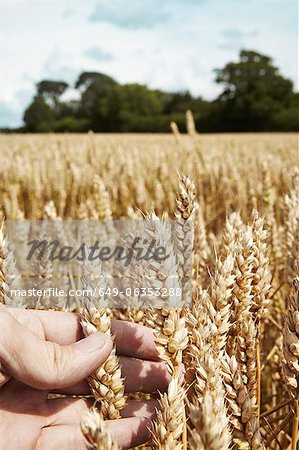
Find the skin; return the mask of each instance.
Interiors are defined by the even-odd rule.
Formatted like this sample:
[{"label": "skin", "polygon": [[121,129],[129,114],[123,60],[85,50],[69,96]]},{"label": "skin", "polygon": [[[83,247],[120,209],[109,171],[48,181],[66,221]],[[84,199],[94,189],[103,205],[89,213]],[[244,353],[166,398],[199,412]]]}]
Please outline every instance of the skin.
[{"label": "skin", "polygon": [[[75,314],[65,312],[33,311],[14,308],[0,307],[0,449],[29,450],[69,450],[86,449],[86,443],[81,432],[80,423],[84,412],[93,404],[93,400],[74,396],[91,394],[86,378],[90,374],[107,359],[112,347],[112,342],[110,337],[99,332],[83,339],[79,316]],[[116,349],[120,359],[127,392],[141,391],[146,392],[165,391],[170,380],[165,365],[159,361],[155,348],[153,332],[144,326],[114,320],[112,324],[112,330],[115,335]],[[124,449],[140,445],[150,439],[150,428],[158,403],[154,400],[149,401],[129,401],[128,405],[122,412],[122,419],[106,422],[120,447]],[[66,394],[64,398],[48,398],[51,393]]]}]

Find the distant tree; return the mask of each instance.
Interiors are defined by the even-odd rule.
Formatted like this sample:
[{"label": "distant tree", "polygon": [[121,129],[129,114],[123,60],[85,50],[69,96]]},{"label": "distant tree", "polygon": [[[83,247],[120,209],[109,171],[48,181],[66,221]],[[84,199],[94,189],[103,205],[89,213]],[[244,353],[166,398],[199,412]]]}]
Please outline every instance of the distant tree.
[{"label": "distant tree", "polygon": [[294,93],[292,82],[282,76],[270,57],[250,50],[242,50],[238,61],[228,63],[221,69],[216,69],[216,82],[223,85],[223,91],[217,99],[209,102],[200,97],[193,97],[189,91],[181,92],[166,92],[150,89],[146,86],[135,83],[122,85],[109,76],[99,72],[82,72],[74,85],[80,95],[77,100],[63,101],[62,96],[69,85],[63,81],[43,80],[37,84],[37,93],[24,114],[25,129],[29,131],[73,131],[83,132],[90,129],[97,132],[148,132],[169,132],[169,122],[175,121],[182,132],[186,131],[185,122],[185,111],[189,109],[193,111],[197,130],[201,132],[256,131],[299,131],[299,94]]},{"label": "distant tree", "polygon": [[70,101],[59,102],[59,107],[57,111],[55,111],[56,118],[59,119],[63,118],[67,116],[69,117],[73,116],[74,117],[78,117],[81,106],[81,101],[79,100],[68,100]]},{"label": "distant tree", "polygon": [[222,126],[233,131],[245,131],[249,130],[256,131],[260,130],[271,129],[273,122],[273,117],[281,110],[288,107],[292,101],[293,91],[293,85],[291,81],[281,76],[278,69],[274,66],[270,57],[258,53],[254,51],[242,50],[240,53],[240,61],[228,63],[223,69],[216,69],[216,82],[224,85],[224,90],[217,100],[220,108],[218,112],[223,119]]},{"label": "distant tree", "polygon": [[295,93],[290,104],[287,108],[282,108],[274,115],[273,120],[273,130],[286,131],[299,131],[299,94]]},{"label": "distant tree", "polygon": [[189,91],[184,92],[170,93],[167,95],[164,94],[164,113],[169,114],[177,112],[181,112],[185,113],[187,111],[186,110],[190,109],[190,104],[194,98],[192,96]]},{"label": "distant tree", "polygon": [[75,88],[77,89],[81,89],[85,92],[90,86],[95,85],[104,89],[108,86],[112,86],[117,84],[117,82],[112,78],[111,77],[101,73],[95,72],[84,72],[79,75],[79,76],[75,84]]},{"label": "distant tree", "polygon": [[45,131],[45,127],[50,129],[53,122],[54,118],[53,112],[50,107],[45,101],[41,95],[36,95],[33,101],[25,111],[24,114],[24,120],[27,131],[34,132]]},{"label": "distant tree", "polygon": [[66,90],[68,88],[68,84],[63,81],[42,80],[42,81],[37,84],[37,91],[38,95],[42,96],[45,101],[45,102],[49,103],[50,106],[55,108],[59,102],[59,100],[61,96]]},{"label": "distant tree", "polygon": [[90,124],[90,128],[96,131],[105,131],[105,123],[104,118],[101,114],[102,107],[102,103],[106,101],[106,98],[117,83],[114,79],[101,73],[93,72],[83,72],[78,78],[75,85],[75,88],[81,90],[81,104],[79,110],[79,116],[83,118],[88,118]]},{"label": "distant tree", "polygon": [[116,85],[107,97],[105,102],[102,103],[101,108],[101,114],[104,118],[109,131],[145,131],[150,117],[154,121],[157,116],[163,112],[163,105],[158,91],[151,90],[143,85],[135,84]]},{"label": "distant tree", "polygon": [[53,131],[58,132],[87,132],[89,129],[89,123],[87,119],[82,119],[84,118],[79,119],[73,116],[65,116],[62,118],[54,121],[52,125]]}]

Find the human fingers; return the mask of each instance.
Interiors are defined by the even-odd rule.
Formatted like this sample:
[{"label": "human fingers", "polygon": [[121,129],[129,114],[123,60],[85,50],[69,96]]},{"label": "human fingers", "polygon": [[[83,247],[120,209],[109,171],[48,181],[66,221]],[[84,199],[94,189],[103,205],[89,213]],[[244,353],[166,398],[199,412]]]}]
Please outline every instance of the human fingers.
[{"label": "human fingers", "polygon": [[[59,398],[47,400],[46,404],[47,410],[47,421],[46,426],[63,425],[73,425],[80,424],[84,415],[94,404],[94,400],[88,399],[64,397],[66,398]],[[157,400],[148,400],[144,401],[138,400],[129,400],[127,406],[121,411],[121,415],[123,418],[138,417],[145,417],[151,420],[154,420],[156,416],[156,412],[159,407],[159,404]]]},{"label": "human fingers", "polygon": [[80,316],[77,314],[69,312],[57,311],[35,310],[28,310],[21,308],[16,308],[8,307],[7,310],[10,314],[30,331],[39,337],[52,342],[55,342],[61,345],[67,345],[72,344],[84,337],[80,321]]},{"label": "human fingers", "polygon": [[[44,427],[41,431],[37,445],[35,450],[58,450],[86,450],[87,447],[86,442],[83,436],[80,425],[56,425],[54,426]],[[146,442],[150,439],[151,435],[150,431],[151,423],[150,419],[142,417],[134,417],[130,418],[127,418],[109,421],[106,422],[108,428],[118,445],[123,449],[127,449],[138,446]]]},{"label": "human fingers", "polygon": [[144,326],[124,321],[112,320],[112,333],[115,337],[117,352],[119,355],[148,360],[158,361],[159,357],[156,348],[153,330]]},{"label": "human fingers", "polygon": [[[7,311],[26,327],[35,334],[34,330],[41,326],[45,340],[57,343],[61,345],[69,345],[84,337],[80,323],[80,315],[74,313],[58,311],[49,311],[27,310],[19,308],[7,308]],[[159,360],[155,345],[154,333],[150,328],[137,324],[112,319],[111,324],[112,332],[115,336],[115,341],[118,355],[129,356],[144,359],[155,360]]]},{"label": "human fingers", "polygon": [[[165,392],[170,381],[170,375],[167,370],[166,365],[162,362],[141,360],[139,359],[124,357],[120,357],[120,362],[122,374],[124,381],[126,392],[130,393],[139,391],[147,393],[151,393],[156,391]],[[54,391],[64,394],[83,395],[87,395],[90,393],[90,389],[87,380],[84,380],[79,383],[62,390],[58,390]]]},{"label": "human fingers", "polygon": [[108,335],[100,333],[95,333],[87,338],[70,345],[60,345],[56,343],[41,340],[35,336],[18,322],[6,309],[0,308],[0,361],[4,369],[4,373],[11,376],[24,383],[38,389],[47,389],[62,388],[76,384],[85,378],[106,360],[110,353],[112,348],[112,342]]}]

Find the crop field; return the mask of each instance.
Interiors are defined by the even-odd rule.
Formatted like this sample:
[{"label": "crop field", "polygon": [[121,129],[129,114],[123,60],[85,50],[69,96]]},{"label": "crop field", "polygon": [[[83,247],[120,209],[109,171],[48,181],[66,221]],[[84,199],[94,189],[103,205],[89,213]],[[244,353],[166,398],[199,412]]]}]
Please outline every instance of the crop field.
[{"label": "crop field", "polygon": [[[193,267],[182,287],[182,304],[172,308],[170,298],[160,298],[160,307],[149,303],[123,308],[97,306],[96,297],[86,307],[78,302],[70,307],[58,299],[54,309],[71,309],[81,314],[83,330],[86,335],[97,329],[109,333],[111,317],[146,325],[154,330],[157,350],[160,357],[166,364],[172,378],[167,392],[154,394],[160,404],[148,448],[172,450],[179,449],[217,450],[236,449],[297,449],[299,416],[299,171],[298,136],[294,134],[245,134],[201,135],[197,133],[189,116],[188,135],[181,135],[173,123],[171,135],[113,134],[0,135],[0,188],[1,220],[28,221],[45,219],[57,223],[71,219],[78,221],[104,221],[107,225],[107,240],[113,233],[113,220],[144,222],[144,228],[168,248],[172,267],[166,272],[161,265],[151,269],[157,285],[164,287],[173,286],[171,274],[184,274],[184,261],[190,256]],[[105,425],[105,419],[119,418],[127,399],[122,384],[118,358],[113,350],[107,362],[90,381],[93,394],[100,403],[82,421],[82,429],[91,448],[108,449],[118,447]],[[11,304],[16,300],[8,293],[19,282],[12,256],[7,248],[7,237],[2,226],[0,255],[1,303]],[[139,285],[146,276],[139,264],[131,266]],[[53,275],[49,264],[42,267],[42,278],[49,284]],[[101,267],[97,267],[93,283],[105,283],[105,276],[99,275]],[[148,394],[140,392],[134,398],[149,398]],[[171,236],[169,240],[163,229],[163,223]],[[183,304],[187,297],[192,300],[191,304]],[[169,222],[176,224],[173,230],[168,227]],[[133,237],[128,234],[126,244]]]}]

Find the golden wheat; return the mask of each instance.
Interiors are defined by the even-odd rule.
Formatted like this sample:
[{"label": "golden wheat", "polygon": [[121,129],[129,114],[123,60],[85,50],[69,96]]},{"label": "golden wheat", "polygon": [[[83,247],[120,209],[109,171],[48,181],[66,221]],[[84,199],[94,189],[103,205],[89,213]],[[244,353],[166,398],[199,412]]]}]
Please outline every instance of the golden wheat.
[{"label": "golden wheat", "polygon": [[[296,134],[281,134],[201,136],[195,130],[192,114],[187,112],[188,135],[181,135],[175,123],[171,125],[173,135],[32,135],[0,135],[1,170],[0,176],[1,219],[18,220],[18,246],[29,241],[24,219],[51,219],[59,235],[63,234],[62,219],[81,220],[81,239],[88,243],[88,220],[105,220],[104,240],[113,240],[115,231],[112,221],[128,219],[134,224],[124,237],[125,245],[129,246],[137,232],[140,220],[145,235],[166,246],[169,258],[159,266],[132,263],[130,276],[125,282],[134,287],[174,288],[183,285],[182,298],[175,296],[156,299],[159,308],[152,308],[152,297],[136,298],[135,306],[125,309],[109,309],[103,299],[76,299],[81,308],[83,332],[87,335],[97,330],[109,333],[111,316],[148,325],[154,329],[158,353],[167,366],[172,378],[168,390],[160,396],[160,409],[153,427],[152,448],[221,450],[230,449],[296,449],[298,444],[299,402],[298,398],[299,368],[298,279],[299,199],[299,164]],[[105,425],[104,418],[119,418],[126,401],[120,365],[114,348],[106,363],[88,378],[98,407],[82,420],[82,429],[90,448],[117,448]],[[18,299],[9,297],[10,290],[18,285],[19,278],[5,232],[1,226],[0,235],[0,302],[17,304]],[[89,286],[111,283],[99,273],[100,267],[82,267],[81,284]],[[53,269],[42,260],[37,268],[37,283],[49,287]],[[57,299],[57,308],[64,309],[63,300]],[[49,303],[45,302],[37,306],[47,308]],[[174,228],[168,219],[174,217]],[[185,378],[181,368],[185,364]]]}]

